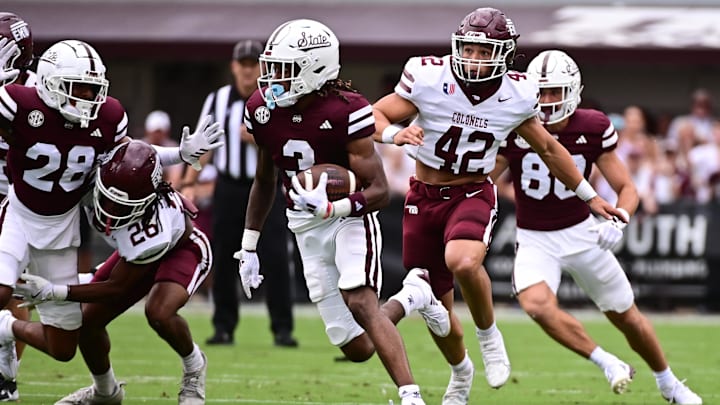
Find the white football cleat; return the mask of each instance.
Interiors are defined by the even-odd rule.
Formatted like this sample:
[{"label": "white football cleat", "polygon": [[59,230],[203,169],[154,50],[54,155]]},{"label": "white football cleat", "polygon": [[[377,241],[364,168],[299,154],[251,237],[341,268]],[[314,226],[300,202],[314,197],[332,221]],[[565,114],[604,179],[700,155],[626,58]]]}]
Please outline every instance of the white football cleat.
[{"label": "white football cleat", "polygon": [[447,310],[439,300],[437,300],[432,291],[427,270],[418,268],[411,269],[403,281],[403,285],[407,285],[415,287],[422,291],[424,298],[423,306],[418,308],[418,312],[423,318],[427,326],[435,336],[444,337],[449,335],[451,328],[451,324],[449,314]]},{"label": "white football cleat", "polygon": [[445,393],[442,399],[442,405],[467,405],[468,403],[474,375],[474,366],[471,361],[469,371],[465,373],[458,373],[452,372],[450,380]]},{"label": "white football cleat", "polygon": [[700,405],[703,403],[701,398],[684,384],[685,380],[676,380],[674,384],[666,389],[660,388],[662,397],[670,403],[685,405]]},{"label": "white football cleat", "polygon": [[201,369],[193,372],[184,372],[180,390],[178,396],[178,405],[201,405],[205,404],[205,398],[206,376],[208,361],[206,355],[201,352],[204,363]]},{"label": "white football cleat", "polygon": [[485,337],[478,335],[485,372],[486,379],[490,387],[497,389],[503,386],[507,381],[510,375],[511,367],[501,332],[499,330],[490,337]]},{"label": "white football cleat", "polygon": [[616,363],[615,363],[604,369],[604,373],[610,385],[612,391],[617,394],[622,394],[627,391],[627,389],[632,380],[636,370],[631,366],[621,361]]},{"label": "white football cleat", "polygon": [[118,382],[112,395],[107,396],[99,394],[95,392],[94,386],[85,387],[76,391],[56,402],[55,405],[121,405],[125,394],[124,388],[125,382]]}]

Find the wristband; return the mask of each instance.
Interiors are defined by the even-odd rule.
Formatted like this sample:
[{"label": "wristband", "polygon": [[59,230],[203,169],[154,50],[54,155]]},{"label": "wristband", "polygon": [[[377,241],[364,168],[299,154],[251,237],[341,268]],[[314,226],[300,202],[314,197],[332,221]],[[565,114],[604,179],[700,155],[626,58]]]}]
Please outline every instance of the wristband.
[{"label": "wristband", "polygon": [[328,210],[329,214],[324,218],[331,217],[358,217],[364,215],[367,206],[367,202],[364,196],[361,192],[355,192],[346,198],[330,203],[331,207]]},{"label": "wristband", "polygon": [[623,208],[619,207],[616,207],[617,210],[620,211],[623,216],[623,219],[628,223],[629,223],[630,217],[630,213],[629,215],[628,211]]},{"label": "wristband", "polygon": [[395,124],[393,124],[388,126],[383,130],[381,138],[382,143],[390,144],[394,144],[394,137],[405,127]]},{"label": "wristband", "polygon": [[584,178],[578,185],[575,190],[576,195],[581,199],[586,202],[587,202],[598,195],[590,183]]},{"label": "wristband", "polygon": [[64,301],[66,300],[68,295],[69,289],[67,285],[54,285],[52,289],[53,291],[53,300],[58,301]]},{"label": "wristband", "polygon": [[256,230],[248,229],[246,228],[243,233],[242,238],[241,244],[241,248],[246,251],[257,251],[257,244],[260,236],[260,232]]}]

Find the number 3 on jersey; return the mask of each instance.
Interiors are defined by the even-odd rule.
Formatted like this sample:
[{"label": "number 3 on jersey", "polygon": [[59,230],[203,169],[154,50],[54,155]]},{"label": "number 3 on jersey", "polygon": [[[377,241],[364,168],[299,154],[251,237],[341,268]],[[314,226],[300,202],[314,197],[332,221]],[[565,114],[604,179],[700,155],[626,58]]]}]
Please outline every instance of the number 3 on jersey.
[{"label": "number 3 on jersey", "polygon": [[[530,197],[539,200],[543,199],[550,194],[551,190],[559,200],[564,200],[576,196],[575,192],[569,189],[560,181],[551,174],[548,168],[536,153],[528,153],[523,157],[522,162],[521,187],[525,194]],[[572,155],[579,172],[584,173],[587,164],[583,155]]]}]

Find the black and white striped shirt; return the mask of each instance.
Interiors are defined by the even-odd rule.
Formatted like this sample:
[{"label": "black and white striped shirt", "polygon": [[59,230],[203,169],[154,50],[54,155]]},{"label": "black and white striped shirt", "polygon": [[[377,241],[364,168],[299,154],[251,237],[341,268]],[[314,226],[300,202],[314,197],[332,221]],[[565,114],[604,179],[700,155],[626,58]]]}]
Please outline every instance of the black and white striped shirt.
[{"label": "black and white striped shirt", "polygon": [[200,120],[208,114],[212,115],[214,121],[222,123],[225,133],[223,141],[224,145],[214,151],[213,164],[217,169],[219,174],[239,181],[252,181],[255,175],[257,159],[257,148],[252,144],[241,142],[241,128],[246,100],[239,93],[234,85],[226,85],[209,94],[204,103],[200,116]]}]

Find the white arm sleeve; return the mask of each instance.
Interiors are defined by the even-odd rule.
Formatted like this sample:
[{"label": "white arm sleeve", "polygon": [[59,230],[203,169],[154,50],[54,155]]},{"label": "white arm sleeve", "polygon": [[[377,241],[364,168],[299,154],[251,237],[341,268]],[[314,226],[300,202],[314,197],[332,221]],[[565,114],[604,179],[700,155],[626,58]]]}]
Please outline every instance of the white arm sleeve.
[{"label": "white arm sleeve", "polygon": [[160,162],[162,166],[166,166],[178,164],[183,162],[180,156],[179,147],[167,147],[152,145],[158,155]]}]

